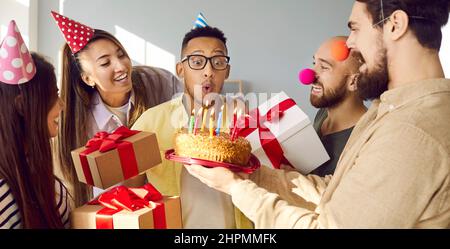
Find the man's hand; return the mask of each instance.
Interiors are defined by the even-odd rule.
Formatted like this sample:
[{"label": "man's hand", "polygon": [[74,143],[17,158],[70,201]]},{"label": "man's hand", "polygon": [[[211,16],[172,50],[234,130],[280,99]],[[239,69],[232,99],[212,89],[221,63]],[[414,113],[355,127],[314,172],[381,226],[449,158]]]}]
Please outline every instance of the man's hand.
[{"label": "man's hand", "polygon": [[186,170],[192,175],[208,186],[222,192],[229,194],[232,187],[236,184],[248,178],[248,174],[240,173],[235,173],[232,171],[223,167],[207,168],[200,165],[185,165]]}]

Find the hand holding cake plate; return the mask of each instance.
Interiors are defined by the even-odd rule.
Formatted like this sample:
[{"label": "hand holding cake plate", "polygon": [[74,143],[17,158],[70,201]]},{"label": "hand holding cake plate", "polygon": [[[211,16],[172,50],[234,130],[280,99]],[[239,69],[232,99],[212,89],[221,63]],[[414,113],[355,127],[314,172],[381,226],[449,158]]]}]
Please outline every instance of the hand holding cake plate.
[{"label": "hand holding cake plate", "polygon": [[195,164],[200,165],[211,168],[216,167],[222,167],[227,168],[235,172],[240,172],[250,174],[260,167],[260,162],[257,157],[252,154],[247,165],[245,166],[234,164],[223,162],[219,162],[210,160],[194,158],[187,157],[177,156],[174,149],[170,149],[165,152],[165,158],[168,160],[177,162],[182,163],[186,165],[190,165]]}]

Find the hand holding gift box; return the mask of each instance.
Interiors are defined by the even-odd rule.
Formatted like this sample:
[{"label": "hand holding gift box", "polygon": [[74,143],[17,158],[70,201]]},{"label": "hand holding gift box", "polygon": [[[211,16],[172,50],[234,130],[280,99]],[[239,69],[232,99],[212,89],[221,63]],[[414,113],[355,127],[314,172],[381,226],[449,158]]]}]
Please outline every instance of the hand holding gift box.
[{"label": "hand holding gift box", "polygon": [[85,146],[72,151],[72,157],[79,181],[104,189],[114,185],[139,174],[161,163],[161,158],[158,144],[155,133],[135,131],[122,126],[111,134],[104,132],[97,133]]},{"label": "hand holding gift box", "polygon": [[72,211],[71,216],[71,220],[72,228],[78,228],[85,229],[87,228],[100,229],[175,229],[182,228],[181,209],[179,197],[173,197],[163,196],[150,184],[146,184],[140,188],[128,188],[124,186],[115,187],[99,196],[97,199]]},{"label": "hand holding gift box", "polygon": [[325,149],[313,127],[307,115],[296,105],[295,101],[290,98],[283,92],[281,92],[254,110],[250,111],[249,115],[245,115],[243,119],[239,120],[238,128],[237,135],[245,137],[251,142],[252,152],[261,162],[261,164],[275,168],[280,168],[281,164],[287,164],[293,166],[303,174],[307,174],[330,159]]}]

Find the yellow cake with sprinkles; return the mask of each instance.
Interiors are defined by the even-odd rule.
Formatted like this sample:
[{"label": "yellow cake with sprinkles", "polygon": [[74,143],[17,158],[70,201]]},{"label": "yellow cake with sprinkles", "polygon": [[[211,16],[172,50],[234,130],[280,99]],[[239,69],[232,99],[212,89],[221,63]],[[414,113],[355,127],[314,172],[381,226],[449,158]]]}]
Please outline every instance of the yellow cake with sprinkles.
[{"label": "yellow cake with sprinkles", "polygon": [[241,137],[236,137],[233,141],[228,133],[219,132],[220,134],[212,136],[207,132],[189,133],[186,129],[182,129],[175,134],[174,139],[174,148],[176,155],[180,156],[207,160],[221,162],[229,163],[237,165],[246,166],[248,163],[251,156],[251,146],[249,141]]}]

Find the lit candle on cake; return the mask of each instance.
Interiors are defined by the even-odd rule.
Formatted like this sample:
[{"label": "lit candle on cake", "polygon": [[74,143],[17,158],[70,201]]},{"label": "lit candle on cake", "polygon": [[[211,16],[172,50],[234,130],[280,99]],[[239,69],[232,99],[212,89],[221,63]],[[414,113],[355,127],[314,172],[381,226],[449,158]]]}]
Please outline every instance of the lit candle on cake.
[{"label": "lit candle on cake", "polygon": [[197,135],[198,124],[201,117],[202,116],[203,108],[201,107],[198,112],[195,118],[194,131],[194,135]]},{"label": "lit candle on cake", "polygon": [[218,136],[220,135],[220,131],[222,120],[223,113],[224,107],[222,104],[221,110],[219,114],[218,119],[216,131],[216,135]]},{"label": "lit candle on cake", "polygon": [[235,106],[233,113],[233,119],[231,124],[230,125],[231,129],[230,127],[230,134],[231,136],[233,132],[236,124],[237,116],[236,117],[237,113],[236,107]]},{"label": "lit candle on cake", "polygon": [[201,128],[201,132],[205,132],[204,131],[206,124],[207,121],[206,121],[208,109],[208,101],[206,101],[206,104],[204,109],[203,110],[204,113],[203,114],[202,124]]},{"label": "lit candle on cake", "polygon": [[210,121],[209,125],[210,137],[211,139],[214,135],[214,118],[215,120],[214,115],[214,108],[212,108],[210,116]]},{"label": "lit candle on cake", "polygon": [[192,110],[192,114],[190,118],[189,127],[189,133],[190,135],[193,131],[195,118],[194,115],[194,110]]},{"label": "lit candle on cake", "polygon": [[238,127],[238,121],[242,114],[241,110],[239,110],[235,120],[233,130],[231,136],[231,140],[234,141],[236,139]]}]

